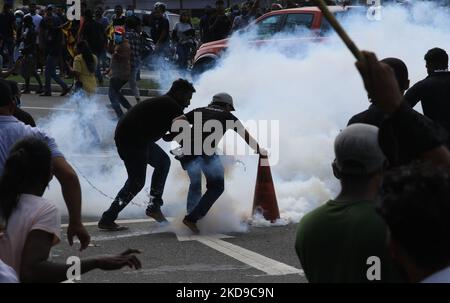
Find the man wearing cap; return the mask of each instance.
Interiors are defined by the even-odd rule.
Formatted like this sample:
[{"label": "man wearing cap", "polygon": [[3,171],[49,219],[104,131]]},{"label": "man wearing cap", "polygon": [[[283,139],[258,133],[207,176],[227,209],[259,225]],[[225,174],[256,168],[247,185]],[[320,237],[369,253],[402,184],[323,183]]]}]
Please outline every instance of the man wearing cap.
[{"label": "man wearing cap", "polygon": [[[296,251],[309,282],[324,283],[385,282],[396,281],[398,276],[394,270],[387,250],[386,227],[382,219],[375,211],[375,199],[381,185],[383,169],[386,163],[386,159],[378,143],[378,128],[372,125],[356,123],[346,128],[337,136],[334,146],[336,160],[331,164],[335,175],[341,182],[341,191],[337,197],[305,215],[301,220],[298,226],[295,246]],[[372,257],[379,261],[379,268],[371,268]]]},{"label": "man wearing cap", "polygon": [[[232,97],[226,93],[219,93],[214,95],[211,103],[206,107],[198,108],[191,111],[177,120],[183,121],[186,120],[192,126],[188,143],[181,141],[183,156],[177,157],[181,162],[182,166],[187,172],[190,179],[189,193],[187,199],[187,215],[182,222],[187,226],[195,233],[200,233],[195,223],[205,216],[211,207],[224,191],[224,169],[220,159],[216,152],[217,145],[225,134],[227,130],[231,129],[238,133],[257,153],[266,154],[265,150],[261,149],[258,143],[248,132],[238,118],[235,117],[231,112],[235,110]],[[206,176],[207,190],[202,197],[202,173]]]},{"label": "man wearing cap", "polygon": [[68,209],[69,217],[69,224],[67,234],[69,243],[72,245],[74,236],[79,237],[81,244],[81,249],[87,248],[90,238],[81,221],[81,190],[78,178],[75,172],[59,150],[53,138],[52,138],[37,128],[26,125],[15,118],[13,114],[15,110],[16,104],[11,91],[10,86],[6,81],[0,79],[0,172],[0,176],[2,175],[4,162],[6,161],[10,148],[19,140],[29,136],[40,138],[47,143],[52,153],[52,161],[53,173],[61,185],[62,192]]},{"label": "man wearing cap", "polygon": [[122,117],[123,113],[121,105],[128,110],[131,108],[131,105],[121,92],[121,88],[127,83],[130,77],[131,71],[130,56],[131,58],[131,49],[128,41],[125,37],[125,30],[119,26],[114,33],[114,40],[115,46],[111,61],[110,69],[106,73],[111,75],[109,89],[108,93],[111,104],[118,118]]},{"label": "man wearing cap", "polygon": [[119,214],[143,188],[145,184],[147,165],[153,166],[154,170],[151,181],[150,198],[146,212],[147,216],[151,217],[160,222],[167,221],[160,209],[163,204],[163,193],[170,166],[170,159],[163,149],[156,144],[171,128],[173,120],[183,114],[184,108],[188,107],[195,89],[191,83],[183,79],[178,79],[172,83],[172,87],[165,95],[149,99],[139,103],[128,111],[120,120],[115,130],[115,141],[119,155],[124,162],[128,176],[127,181],[119,192],[108,210],[104,212],[97,226],[101,229],[116,231],[125,229],[114,222]]}]

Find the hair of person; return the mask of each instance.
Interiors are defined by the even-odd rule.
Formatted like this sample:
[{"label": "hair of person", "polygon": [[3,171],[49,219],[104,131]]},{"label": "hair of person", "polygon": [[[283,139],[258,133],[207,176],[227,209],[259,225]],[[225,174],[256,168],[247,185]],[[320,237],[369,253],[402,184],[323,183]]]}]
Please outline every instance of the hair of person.
[{"label": "hair of person", "polygon": [[440,48],[432,48],[434,49],[430,49],[425,55],[424,58],[426,62],[429,67],[437,69],[447,69],[448,67],[448,59],[449,61],[448,55],[445,50],[444,50]]},{"label": "hair of person", "polygon": [[88,68],[89,72],[94,73],[95,71],[95,62],[94,57],[91,50],[90,49],[88,43],[84,40],[77,42],[77,48],[86,64],[87,68]]},{"label": "hair of person", "polygon": [[408,69],[405,63],[400,59],[392,57],[388,57],[390,58],[385,58],[380,61],[390,66],[393,70],[395,74],[397,81],[401,89],[407,89],[408,82],[409,78]]},{"label": "hair of person", "polygon": [[0,80],[0,107],[6,106],[10,105],[13,101],[13,94],[12,94],[10,85],[7,80],[1,79]]},{"label": "hair of person", "polygon": [[26,25],[32,26],[34,27],[33,19],[32,19],[31,15],[26,15],[23,20],[23,23]]},{"label": "hair of person", "polygon": [[115,10],[120,9],[124,10],[122,9],[124,8],[120,5],[116,5],[115,8]]},{"label": "hair of person", "polygon": [[16,207],[18,203],[20,195],[31,189],[38,187],[45,188],[50,180],[51,172],[51,152],[47,144],[43,141],[34,137],[28,137],[17,142],[11,149],[8,157],[5,162],[3,174],[0,178],[0,217],[7,222]]},{"label": "hair of person", "polygon": [[125,20],[125,27],[129,29],[133,29],[136,30],[137,28],[137,23],[134,17],[127,17]]},{"label": "hair of person", "polygon": [[84,12],[84,18],[88,20],[92,20],[93,18],[93,11],[90,9],[86,9]]},{"label": "hair of person", "polygon": [[385,175],[382,187],[382,196],[377,209],[388,225],[392,239],[402,247],[419,268],[430,270],[438,270],[444,266],[448,266],[450,258],[450,175],[445,171],[426,163],[415,163],[411,165],[394,169]]},{"label": "hair of person", "polygon": [[19,89],[18,84],[16,81],[10,80],[5,80],[5,82],[9,85],[11,92],[11,93],[13,97],[19,94],[20,93]]},{"label": "hair of person", "polygon": [[178,79],[173,82],[171,87],[168,93],[171,94],[175,93],[176,92],[182,91],[196,92],[195,88],[194,88],[193,84],[186,80],[181,78],[179,79]]}]

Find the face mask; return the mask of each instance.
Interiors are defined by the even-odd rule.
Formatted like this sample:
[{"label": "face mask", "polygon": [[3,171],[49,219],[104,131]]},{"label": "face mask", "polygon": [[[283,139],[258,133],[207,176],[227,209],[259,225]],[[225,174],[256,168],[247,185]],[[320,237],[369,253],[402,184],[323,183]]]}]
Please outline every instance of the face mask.
[{"label": "face mask", "polygon": [[129,17],[133,16],[133,12],[131,11],[127,11],[126,14],[127,17]]},{"label": "face mask", "polygon": [[23,21],[22,20],[21,18],[16,18],[16,23],[19,24]]},{"label": "face mask", "polygon": [[122,35],[115,34],[114,36],[114,40],[116,44],[118,44],[122,43],[123,39]]}]

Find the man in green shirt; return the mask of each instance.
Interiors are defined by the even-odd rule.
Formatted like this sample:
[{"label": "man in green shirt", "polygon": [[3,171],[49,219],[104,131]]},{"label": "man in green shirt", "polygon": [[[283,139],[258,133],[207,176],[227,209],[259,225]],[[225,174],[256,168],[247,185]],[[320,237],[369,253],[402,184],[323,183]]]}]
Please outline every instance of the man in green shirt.
[{"label": "man in green shirt", "polygon": [[381,184],[383,169],[386,163],[386,159],[378,144],[378,128],[370,125],[357,123],[346,128],[336,138],[334,147],[336,158],[332,165],[335,176],[340,180],[342,189],[337,197],[312,211],[303,217],[298,226],[296,242],[296,251],[309,282],[316,283],[388,282],[399,281],[390,260],[387,248],[387,229],[383,220],[375,211],[375,199]]}]

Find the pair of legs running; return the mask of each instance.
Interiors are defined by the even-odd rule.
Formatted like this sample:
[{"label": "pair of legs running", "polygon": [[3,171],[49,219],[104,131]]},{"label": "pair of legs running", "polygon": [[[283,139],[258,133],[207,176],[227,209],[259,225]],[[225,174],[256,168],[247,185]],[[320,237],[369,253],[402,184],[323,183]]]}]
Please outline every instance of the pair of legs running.
[{"label": "pair of legs running", "polygon": [[[190,179],[190,183],[187,201],[187,214],[183,221],[194,233],[200,233],[196,225],[197,221],[205,216],[209,210],[221,195],[224,190],[224,169],[219,156],[217,155],[207,156],[198,156],[183,165]],[[202,172],[206,179],[206,191],[202,196]]]},{"label": "pair of legs running", "polygon": [[156,143],[152,142],[145,147],[124,147],[118,146],[118,151],[119,155],[124,162],[127,172],[128,178],[124,186],[119,192],[108,210],[104,212],[99,223],[99,228],[110,230],[120,230],[120,227],[114,222],[117,218],[119,214],[143,188],[145,184],[147,165],[153,166],[154,170],[151,182],[150,200],[146,212],[147,215],[161,222],[166,220],[159,209],[163,204],[162,197],[166,180],[170,167],[170,161],[169,157]]}]

